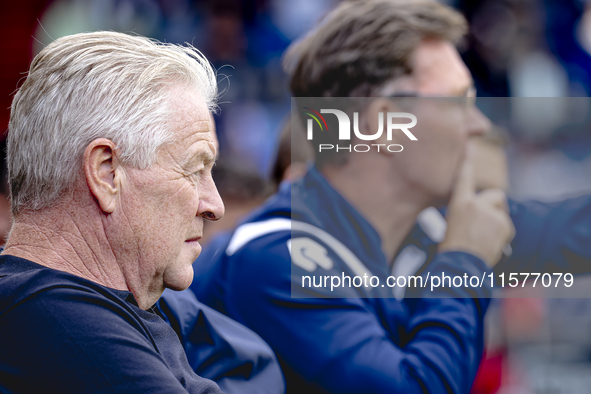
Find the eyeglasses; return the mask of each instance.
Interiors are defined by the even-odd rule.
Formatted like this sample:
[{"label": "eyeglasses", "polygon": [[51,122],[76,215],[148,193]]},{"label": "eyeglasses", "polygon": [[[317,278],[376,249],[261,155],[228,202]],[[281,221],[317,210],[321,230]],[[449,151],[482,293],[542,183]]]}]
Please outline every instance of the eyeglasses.
[{"label": "eyeglasses", "polygon": [[476,97],[476,88],[472,86],[467,88],[463,95],[455,96],[427,96],[421,95],[417,92],[403,92],[395,93],[386,97],[393,98],[431,98],[436,99],[449,100],[456,103],[460,106],[465,109],[469,109],[475,107]]}]

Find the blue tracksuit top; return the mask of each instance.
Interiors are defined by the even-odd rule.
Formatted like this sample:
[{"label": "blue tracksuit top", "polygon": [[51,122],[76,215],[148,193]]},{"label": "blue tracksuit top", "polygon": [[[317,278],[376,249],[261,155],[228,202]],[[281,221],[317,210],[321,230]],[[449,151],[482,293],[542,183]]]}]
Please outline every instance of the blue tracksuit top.
[{"label": "blue tracksuit top", "polygon": [[[358,270],[338,249],[345,245],[367,269],[383,283],[391,272],[381,248],[381,240],[374,228],[312,167],[304,177],[292,185],[283,184],[279,192],[251,215],[232,233],[216,238],[195,263],[195,279],[191,288],[202,302],[224,313],[258,333],[275,351],[285,374],[288,392],[333,393],[468,393],[478,367],[483,347],[483,318],[489,303],[487,288],[476,289],[471,298],[457,288],[457,298],[425,298],[391,298],[391,288],[352,288],[350,297],[332,298],[325,288],[301,288],[302,274],[355,275]],[[511,258],[499,264],[523,270],[534,269],[542,263],[565,267],[569,258],[583,262],[591,260],[590,233],[591,204],[587,196],[560,204],[533,203],[526,205],[511,202],[511,212],[517,232]],[[442,271],[449,275],[488,275],[489,271],[479,258],[463,252],[436,253],[436,246],[442,235],[441,226],[430,214],[410,232],[400,249],[395,265],[404,269],[398,273],[412,274],[426,261],[432,275]],[[321,248],[328,258],[310,267],[298,262],[293,252],[295,243],[311,243]]]},{"label": "blue tracksuit top", "polygon": [[226,316],[198,301],[190,290],[177,292],[167,289],[155,305],[163,319],[170,325],[178,336],[185,351],[189,364],[198,376],[215,381],[225,394],[255,393],[260,394],[284,394],[285,384],[281,369],[275,355],[267,343],[260,338],[257,334]]}]

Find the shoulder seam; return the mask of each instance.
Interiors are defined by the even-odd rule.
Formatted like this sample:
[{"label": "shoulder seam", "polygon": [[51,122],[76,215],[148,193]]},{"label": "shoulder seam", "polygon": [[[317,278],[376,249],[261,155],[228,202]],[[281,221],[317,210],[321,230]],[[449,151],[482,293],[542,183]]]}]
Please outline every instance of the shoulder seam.
[{"label": "shoulder seam", "polygon": [[226,255],[230,256],[234,254],[252,241],[266,235],[283,231],[293,231],[305,233],[315,237],[331,248],[354,273],[360,276],[367,275],[372,276],[371,272],[359,259],[354,253],[335,237],[324,230],[308,223],[304,222],[281,218],[276,218],[265,221],[243,224],[236,229],[226,249]]}]

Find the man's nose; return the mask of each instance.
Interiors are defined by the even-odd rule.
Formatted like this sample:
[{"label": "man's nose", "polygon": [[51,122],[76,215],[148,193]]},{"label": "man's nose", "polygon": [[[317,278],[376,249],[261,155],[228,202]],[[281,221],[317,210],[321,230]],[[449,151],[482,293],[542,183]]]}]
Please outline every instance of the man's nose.
[{"label": "man's nose", "polygon": [[467,120],[468,136],[478,136],[486,134],[491,128],[491,121],[478,109],[479,108],[475,106],[470,108],[467,114]]},{"label": "man's nose", "polygon": [[200,195],[198,214],[199,215],[206,219],[215,221],[220,219],[223,217],[225,210],[224,204],[212,178],[210,178],[204,186]]}]

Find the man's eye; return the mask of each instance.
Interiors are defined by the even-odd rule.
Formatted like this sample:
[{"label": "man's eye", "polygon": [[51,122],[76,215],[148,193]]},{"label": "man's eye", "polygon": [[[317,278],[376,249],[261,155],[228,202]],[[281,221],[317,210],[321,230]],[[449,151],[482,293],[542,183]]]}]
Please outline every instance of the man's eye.
[{"label": "man's eye", "polygon": [[193,175],[211,174],[212,169],[210,167],[206,166],[203,167],[193,173]]},{"label": "man's eye", "polygon": [[191,174],[192,176],[203,175],[210,175],[212,174],[213,166],[214,164],[210,162],[209,163],[205,162],[207,163],[202,163],[197,171],[195,171]]}]

